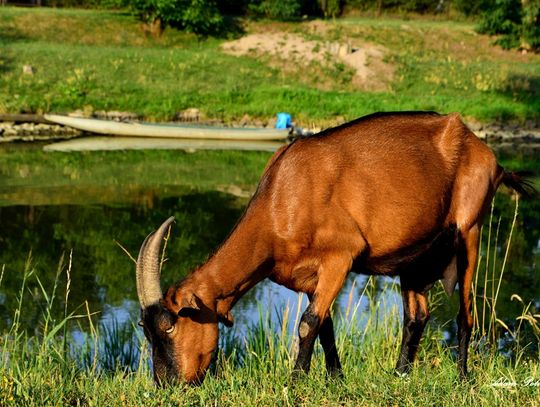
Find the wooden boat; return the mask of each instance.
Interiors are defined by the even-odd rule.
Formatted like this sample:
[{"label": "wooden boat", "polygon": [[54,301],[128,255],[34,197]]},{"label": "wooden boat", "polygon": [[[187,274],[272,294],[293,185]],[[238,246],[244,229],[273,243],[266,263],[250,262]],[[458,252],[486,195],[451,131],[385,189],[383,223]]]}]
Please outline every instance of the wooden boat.
[{"label": "wooden boat", "polygon": [[242,128],[229,128],[205,126],[195,126],[171,124],[162,124],[127,122],[118,122],[106,120],[72,117],[66,116],[45,114],[45,119],[52,122],[88,132],[108,135],[138,137],[151,137],[185,139],[218,140],[250,140],[254,141],[273,140],[285,140],[289,134],[289,129]]},{"label": "wooden boat", "polygon": [[285,145],[285,141],[267,140],[210,140],[206,139],[196,140],[187,139],[146,137],[100,137],[83,137],[54,143],[44,146],[44,151],[59,151],[63,152],[76,151],[130,150],[147,149],[165,149],[170,150],[175,149],[184,150],[190,152],[200,150],[229,150],[252,151],[267,151],[272,152]]}]

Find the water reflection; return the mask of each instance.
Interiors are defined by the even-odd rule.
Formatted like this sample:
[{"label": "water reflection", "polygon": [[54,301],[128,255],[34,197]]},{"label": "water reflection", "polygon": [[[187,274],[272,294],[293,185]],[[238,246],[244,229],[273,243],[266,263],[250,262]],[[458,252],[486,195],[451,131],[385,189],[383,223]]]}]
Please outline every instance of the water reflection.
[{"label": "water reflection", "polygon": [[[211,187],[198,188],[180,181],[147,178],[140,185],[131,180],[127,187],[117,177],[113,188],[96,180],[96,186],[77,185],[76,179],[71,186],[48,185],[43,177],[38,188],[32,178],[32,162],[25,161],[24,152],[20,152],[20,166],[0,181],[0,265],[5,267],[3,280],[0,287],[0,331],[8,330],[12,323],[26,268],[34,270],[26,285],[20,324],[30,332],[38,331],[48,301],[40,286],[48,293],[57,292],[52,309],[52,318],[58,321],[64,317],[68,259],[72,253],[69,297],[67,313],[91,312],[93,324],[131,321],[137,322],[138,314],[133,263],[120,246],[135,256],[144,237],[171,214],[176,217],[172,240],[168,247],[168,259],[163,271],[163,285],[172,284],[205,260],[225,238],[241,214],[247,200],[230,193],[220,192]],[[522,202],[520,215],[513,237],[510,261],[505,272],[498,305],[500,317],[512,323],[522,310],[520,304],[510,301],[510,296],[517,292],[527,302],[540,300],[538,289],[540,278],[537,268],[539,257],[540,222],[538,202]],[[268,281],[258,285],[239,302],[233,311],[239,335],[258,320],[260,308],[271,311],[273,322],[279,326],[283,311],[289,305],[292,330],[297,308],[306,307],[306,299],[299,305],[301,296]],[[345,316],[351,304],[359,304],[357,313],[362,313],[382,286],[395,284],[394,280],[377,278],[373,286],[366,287],[368,277],[351,275],[340,295],[335,308]],[[498,194],[493,219],[499,238],[493,252],[499,253],[498,262],[502,259],[513,212],[513,201],[505,194]],[[440,297],[432,307],[433,323],[444,326],[450,340],[455,334],[454,321],[457,310],[457,295],[448,300]],[[164,166],[167,171],[174,171],[174,165],[185,166],[177,156],[163,162],[163,153],[156,153],[156,160],[152,160],[152,153],[147,153],[152,166]],[[85,168],[89,155],[78,155],[79,164],[68,168],[78,168],[77,178],[91,179],[82,170],[92,173],[93,168]],[[74,341],[82,341],[90,319],[83,317],[73,329]],[[397,291],[385,290],[384,307],[400,305],[401,300]],[[218,174],[222,183],[237,184],[238,179],[233,170],[227,183],[227,174]],[[236,166],[243,156],[226,157],[224,168]],[[484,245],[482,251],[484,259],[488,251]],[[129,162],[129,153],[123,159]]]}]

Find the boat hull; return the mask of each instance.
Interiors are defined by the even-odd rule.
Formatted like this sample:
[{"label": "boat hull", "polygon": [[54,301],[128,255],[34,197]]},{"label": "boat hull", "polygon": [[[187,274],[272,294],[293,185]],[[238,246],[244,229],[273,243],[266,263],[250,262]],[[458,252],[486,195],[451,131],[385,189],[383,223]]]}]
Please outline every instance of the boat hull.
[{"label": "boat hull", "polygon": [[138,123],[132,122],[126,123],[95,119],[73,117],[58,115],[52,115],[46,114],[45,117],[48,121],[67,126],[84,131],[98,134],[135,137],[148,137],[186,139],[209,140],[249,140],[253,141],[274,140],[285,140],[289,135],[289,129],[232,128],[223,128],[166,124]]}]

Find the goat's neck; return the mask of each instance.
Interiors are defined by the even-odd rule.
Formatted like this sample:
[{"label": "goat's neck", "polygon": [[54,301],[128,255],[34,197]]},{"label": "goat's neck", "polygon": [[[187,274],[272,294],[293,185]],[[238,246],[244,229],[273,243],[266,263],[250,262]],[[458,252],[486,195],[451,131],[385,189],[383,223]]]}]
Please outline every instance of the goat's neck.
[{"label": "goat's neck", "polygon": [[228,238],[212,257],[192,275],[194,284],[205,287],[209,300],[215,302],[219,313],[225,313],[230,310],[237,300],[251,288],[270,274],[272,267],[269,247],[266,240],[263,226],[256,216],[250,216],[249,210]]}]

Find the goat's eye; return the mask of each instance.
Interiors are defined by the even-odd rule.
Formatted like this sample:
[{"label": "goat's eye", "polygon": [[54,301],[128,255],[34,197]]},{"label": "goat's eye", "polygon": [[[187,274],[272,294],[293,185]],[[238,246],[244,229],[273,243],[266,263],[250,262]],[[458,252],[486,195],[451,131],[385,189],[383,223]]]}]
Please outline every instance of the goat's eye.
[{"label": "goat's eye", "polygon": [[167,334],[171,334],[175,329],[175,325],[173,325],[165,331]]},{"label": "goat's eye", "polygon": [[143,319],[142,321],[141,319],[138,323],[139,326],[143,327],[144,325]]}]

